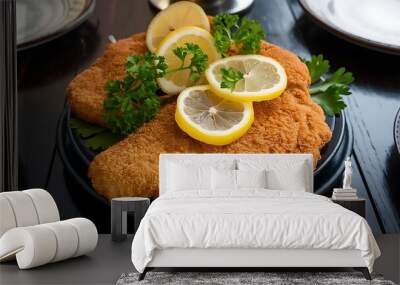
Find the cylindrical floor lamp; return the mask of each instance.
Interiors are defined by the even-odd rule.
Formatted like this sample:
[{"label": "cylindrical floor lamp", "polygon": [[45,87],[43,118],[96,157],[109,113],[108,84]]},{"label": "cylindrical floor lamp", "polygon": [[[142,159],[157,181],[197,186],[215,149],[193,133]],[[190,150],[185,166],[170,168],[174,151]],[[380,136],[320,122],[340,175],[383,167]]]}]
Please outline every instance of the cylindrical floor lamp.
[{"label": "cylindrical floor lamp", "polygon": [[1,134],[0,141],[0,191],[13,191],[18,190],[18,160],[17,105],[17,76],[16,71],[17,67],[16,46],[16,5],[15,0],[1,0],[0,3],[0,130]]}]

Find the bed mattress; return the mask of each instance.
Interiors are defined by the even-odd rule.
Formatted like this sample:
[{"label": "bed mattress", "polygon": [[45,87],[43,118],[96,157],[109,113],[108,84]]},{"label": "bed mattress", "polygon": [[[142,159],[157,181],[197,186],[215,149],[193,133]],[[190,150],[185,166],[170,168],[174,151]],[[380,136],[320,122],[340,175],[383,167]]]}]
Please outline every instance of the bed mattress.
[{"label": "bed mattress", "polygon": [[364,218],[332,202],[326,197],[310,193],[297,191],[285,191],[258,189],[242,189],[238,191],[227,191],[210,192],[197,190],[166,193],[154,201],[143,219],[134,238],[132,246],[132,261],[136,269],[140,272],[152,261],[155,251],[174,248],[185,249],[320,249],[345,250],[359,250],[366,265],[371,272],[374,260],[379,256],[380,252],[369,226]]}]

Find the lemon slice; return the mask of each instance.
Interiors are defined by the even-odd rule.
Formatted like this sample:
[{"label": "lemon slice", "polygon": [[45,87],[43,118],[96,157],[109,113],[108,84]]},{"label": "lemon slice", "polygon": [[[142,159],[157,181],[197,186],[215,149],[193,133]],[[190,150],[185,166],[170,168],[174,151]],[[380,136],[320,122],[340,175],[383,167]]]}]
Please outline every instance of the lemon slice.
[{"label": "lemon slice", "polygon": [[[206,77],[210,85],[210,88],[217,94],[229,100],[244,102],[271,100],[277,97],[285,90],[287,83],[287,77],[284,68],[275,60],[269,57],[258,55],[238,55],[219,60],[210,65],[206,72]],[[243,79],[237,82],[233,90],[226,88],[221,88],[222,77],[220,73],[221,68],[232,68],[243,73]]]},{"label": "lemon slice", "polygon": [[[159,48],[157,54],[164,57],[168,66],[168,70],[173,70],[181,67],[181,61],[173,52],[174,49],[178,47],[185,47],[187,43],[197,44],[208,57],[208,64],[209,64],[220,58],[219,54],[214,46],[213,36],[206,30],[196,27],[189,26],[180,28],[173,32],[167,35],[161,43]],[[175,72],[168,73],[163,77],[157,80],[160,87],[166,94],[177,94],[189,86],[205,84],[206,80],[203,73],[195,83],[190,78],[190,71],[187,69]],[[184,66],[188,66],[190,64],[192,56],[188,55],[185,60]]]},{"label": "lemon slice", "polygon": [[202,8],[198,5],[194,3],[186,1],[181,1],[171,5],[166,9],[157,14],[153,19],[148,27],[146,34],[146,43],[149,50],[155,52],[159,46],[160,43],[167,34],[181,27],[188,26],[196,26],[204,29],[210,32],[210,24],[207,16]]},{"label": "lemon slice", "polygon": [[215,145],[225,145],[233,142],[245,134],[252,124],[254,119],[254,115],[252,103],[243,103],[230,101],[222,98],[214,94],[206,84],[185,89],[178,97],[175,118],[178,125],[183,131],[193,138],[205,143]]}]

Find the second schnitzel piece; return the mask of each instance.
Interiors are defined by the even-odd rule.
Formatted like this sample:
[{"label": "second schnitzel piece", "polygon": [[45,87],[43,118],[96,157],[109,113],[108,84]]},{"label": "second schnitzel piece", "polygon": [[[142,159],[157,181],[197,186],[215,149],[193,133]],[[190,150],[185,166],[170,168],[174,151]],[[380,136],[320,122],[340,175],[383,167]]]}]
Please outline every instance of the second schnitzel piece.
[{"label": "second schnitzel piece", "polygon": [[253,125],[245,135],[233,143],[223,146],[214,146],[205,144],[193,139],[179,129],[174,118],[176,103],[171,103],[163,106],[155,119],[141,127],[137,132],[132,134],[122,141],[99,154],[90,165],[89,176],[96,191],[108,198],[123,196],[135,196],[158,197],[158,162],[160,153],[313,153],[315,164],[320,157],[320,149],[331,139],[331,132],[325,121],[325,116],[321,108],[311,100],[308,89],[310,82],[308,70],[295,54],[263,41],[260,54],[274,58],[284,67],[288,78],[287,88],[281,96],[274,100],[254,103],[254,111],[255,119]]}]

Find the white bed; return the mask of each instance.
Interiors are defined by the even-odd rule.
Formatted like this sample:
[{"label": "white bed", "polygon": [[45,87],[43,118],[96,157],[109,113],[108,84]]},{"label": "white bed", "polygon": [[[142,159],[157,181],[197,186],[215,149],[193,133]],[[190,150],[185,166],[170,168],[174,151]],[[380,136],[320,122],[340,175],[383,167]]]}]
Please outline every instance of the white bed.
[{"label": "white bed", "polygon": [[[365,219],[319,195],[313,194],[312,155],[302,154],[162,154],[160,158],[160,197],[153,202],[141,223],[132,243],[132,261],[137,270],[142,273],[140,279],[144,278],[145,272],[154,267],[283,267],[354,267],[362,270],[366,278],[370,278],[369,273],[372,269],[374,261],[380,254],[377,244]],[[194,175],[192,169],[197,169]]]}]

